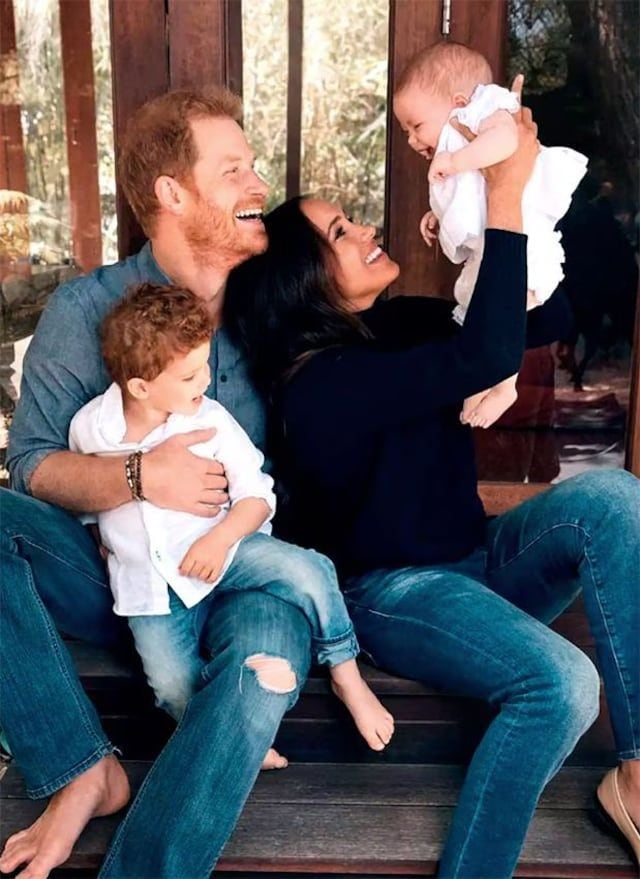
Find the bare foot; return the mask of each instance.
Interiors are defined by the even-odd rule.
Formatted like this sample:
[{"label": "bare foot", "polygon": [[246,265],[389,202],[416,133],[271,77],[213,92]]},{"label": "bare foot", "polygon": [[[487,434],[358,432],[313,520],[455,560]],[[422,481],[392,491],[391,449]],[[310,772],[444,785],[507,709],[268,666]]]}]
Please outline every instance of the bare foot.
[{"label": "bare foot", "polygon": [[489,392],[489,390],[485,390],[466,399],[464,401],[462,410],[460,414],[460,421],[464,424],[469,424],[471,416]]},{"label": "bare foot", "polygon": [[261,770],[266,770],[283,769],[288,766],[288,762],[287,758],[281,755],[274,748],[270,748],[267,753],[262,763]]},{"label": "bare foot", "polygon": [[394,718],[385,708],[361,677],[355,659],[331,668],[333,692],[345,705],[351,714],[359,731],[372,750],[381,751],[391,740],[394,730]]},{"label": "bare foot", "polygon": [[123,808],[129,800],[130,790],[126,774],[115,756],[111,755],[101,760],[54,794],[44,812],[30,827],[13,835],[7,842],[0,858],[0,872],[9,873],[24,865],[25,869],[16,875],[16,879],[46,879],[51,871],[68,859],[78,838],[90,819],[114,813]]},{"label": "bare foot", "polygon": [[486,394],[481,402],[467,418],[467,422],[473,427],[487,428],[493,424],[517,399],[517,393],[514,387],[508,386],[504,386],[501,384],[493,388]]}]

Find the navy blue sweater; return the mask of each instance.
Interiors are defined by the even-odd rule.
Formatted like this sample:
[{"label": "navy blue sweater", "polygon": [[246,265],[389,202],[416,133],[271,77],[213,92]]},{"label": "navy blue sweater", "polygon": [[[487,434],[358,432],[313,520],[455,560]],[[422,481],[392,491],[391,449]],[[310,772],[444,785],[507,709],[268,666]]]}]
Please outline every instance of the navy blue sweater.
[{"label": "navy blue sweater", "polygon": [[[285,481],[290,499],[289,516],[297,541],[329,554],[344,576],[377,568],[440,563],[463,557],[484,541],[485,517],[478,493],[471,429],[459,423],[462,400],[519,371],[526,338],[526,237],[513,233],[488,229],[480,273],[463,328],[453,326],[450,303],[403,297],[379,304],[361,315],[376,337],[371,343],[329,349],[313,356],[284,387],[282,401],[285,430]],[[545,315],[536,320],[544,329],[528,341],[532,347],[558,337],[544,330]]]}]

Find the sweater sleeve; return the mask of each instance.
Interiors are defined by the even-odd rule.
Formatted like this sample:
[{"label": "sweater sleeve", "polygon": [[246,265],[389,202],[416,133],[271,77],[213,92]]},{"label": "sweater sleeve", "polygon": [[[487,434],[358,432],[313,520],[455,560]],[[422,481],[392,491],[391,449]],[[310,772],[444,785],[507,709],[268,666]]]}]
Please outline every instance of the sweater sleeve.
[{"label": "sweater sleeve", "polygon": [[330,349],[314,356],[289,383],[285,395],[285,418],[288,432],[299,430],[306,434],[324,426],[316,435],[319,441],[336,430],[361,434],[404,423],[438,409],[461,402],[464,398],[490,387],[518,371],[524,350],[526,317],[526,236],[490,229],[486,231],[485,249],[475,290],[463,328],[452,339],[427,343],[404,350],[387,351],[368,345]]}]

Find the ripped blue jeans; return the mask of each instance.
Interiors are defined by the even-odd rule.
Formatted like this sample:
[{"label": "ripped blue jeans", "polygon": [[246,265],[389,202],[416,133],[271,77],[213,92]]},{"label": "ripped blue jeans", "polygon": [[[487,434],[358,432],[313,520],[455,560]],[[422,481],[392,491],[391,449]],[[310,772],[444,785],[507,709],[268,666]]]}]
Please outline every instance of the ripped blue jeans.
[{"label": "ripped blue jeans", "polygon": [[232,563],[219,584],[198,604],[188,609],[170,589],[170,614],[129,617],[129,623],[148,682],[156,695],[156,704],[177,720],[181,717],[189,699],[206,683],[207,644],[206,629],[212,606],[222,595],[247,590],[258,590],[285,601],[303,612],[311,626],[313,657],[317,663],[334,666],[356,657],[359,649],[351,622],[338,583],[333,562],[313,550],[306,550],[258,532],[242,540]]}]

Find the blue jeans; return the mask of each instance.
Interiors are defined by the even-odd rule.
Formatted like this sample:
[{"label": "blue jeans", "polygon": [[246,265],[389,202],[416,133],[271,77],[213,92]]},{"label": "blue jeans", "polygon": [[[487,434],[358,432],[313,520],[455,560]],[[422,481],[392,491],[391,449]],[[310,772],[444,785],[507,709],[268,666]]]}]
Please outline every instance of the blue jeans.
[{"label": "blue jeans", "polygon": [[[100,876],[104,879],[173,879],[178,876],[200,879],[208,877],[237,820],[284,713],[295,703],[310,663],[310,629],[303,615],[290,604],[258,591],[229,592],[214,603],[202,636],[212,657],[201,672],[206,682],[192,699],[174,733],[151,770],[110,845]],[[92,538],[76,519],[54,506],[2,489],[0,628],[0,719],[31,796],[40,797],[53,793],[113,750],[82,687],[57,629],[99,643],[116,643],[123,631],[111,609],[112,601],[101,560]],[[277,693],[259,684],[254,671],[245,664],[248,657],[261,653],[284,658],[295,674],[295,685],[289,693]]]},{"label": "blue jeans", "polygon": [[513,872],[541,791],[598,715],[599,676],[587,656],[546,626],[582,592],[599,659],[620,760],[640,758],[640,481],[624,471],[596,471],[576,476],[491,522],[486,548],[457,563],[431,567],[376,571],[348,581],[345,596],[363,650],[377,664],[402,676],[416,678],[444,690],[485,700],[498,709],[471,761],[444,848],[438,875],[444,879],[507,879]]},{"label": "blue jeans", "polygon": [[129,618],[129,623],[148,681],[156,696],[157,705],[176,719],[180,718],[189,699],[207,680],[202,674],[206,667],[207,645],[202,642],[202,636],[212,609],[222,596],[254,588],[292,604],[304,613],[311,627],[313,655],[318,663],[334,666],[356,657],[359,651],[354,632],[337,579],[334,566],[326,557],[312,550],[306,550],[261,533],[256,533],[243,539],[230,566],[217,586],[199,603],[188,609],[170,589],[170,613],[164,615],[134,616]]}]

